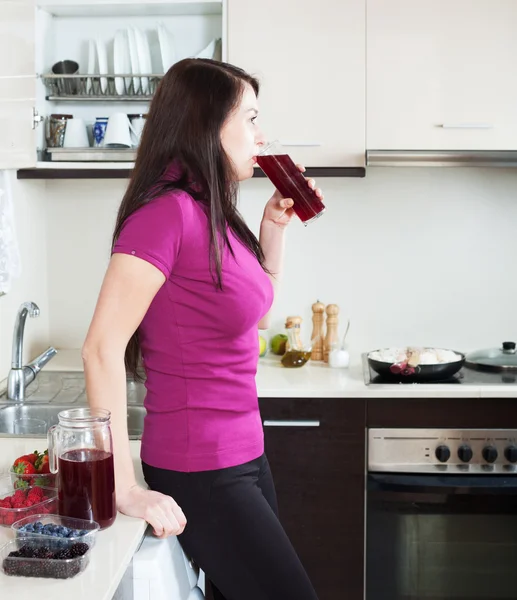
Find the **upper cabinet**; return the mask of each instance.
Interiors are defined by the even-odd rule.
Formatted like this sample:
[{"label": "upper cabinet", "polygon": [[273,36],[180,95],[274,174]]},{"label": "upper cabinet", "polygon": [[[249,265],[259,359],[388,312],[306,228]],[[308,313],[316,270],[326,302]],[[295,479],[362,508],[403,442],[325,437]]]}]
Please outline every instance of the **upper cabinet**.
[{"label": "upper cabinet", "polygon": [[365,0],[259,0],[228,0],[228,61],[259,77],[261,83],[259,124],[269,139],[277,139],[291,150],[294,160],[311,167],[363,167],[365,160]]},{"label": "upper cabinet", "polygon": [[[219,0],[0,0],[0,169],[18,169],[27,167],[85,169],[131,169],[136,148],[94,148],[93,129],[96,120],[109,118],[112,114],[145,115],[151,98],[163,74],[171,64],[186,57],[199,56],[225,59],[225,42],[222,38],[226,23],[225,2]],[[63,120],[75,119],[75,137],[70,136],[69,148],[49,148],[49,124],[52,114]],[[79,66],[65,78],[51,70],[54,64],[66,60]],[[121,146],[130,136],[129,128],[113,145]]]},{"label": "upper cabinet", "polygon": [[367,149],[373,150],[517,150],[517,2],[512,0],[367,0]]},{"label": "upper cabinet", "polygon": [[34,112],[36,92],[35,57],[35,14],[33,1],[15,0],[0,0],[0,169],[28,167],[36,165],[36,145]]}]

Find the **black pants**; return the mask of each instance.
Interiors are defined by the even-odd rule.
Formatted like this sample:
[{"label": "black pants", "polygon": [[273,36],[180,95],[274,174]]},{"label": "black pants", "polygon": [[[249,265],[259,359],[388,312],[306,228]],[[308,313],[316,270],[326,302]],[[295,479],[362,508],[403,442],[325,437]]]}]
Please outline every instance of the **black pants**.
[{"label": "black pants", "polygon": [[239,466],[211,471],[185,473],[156,468],[143,463],[145,480],[151,489],[172,496],[181,507],[187,518],[187,525],[184,531],[178,538],[185,552],[201,567],[212,584],[215,600],[317,600],[316,594],[299,559],[279,521],[275,489],[267,458],[263,455],[257,459]]}]

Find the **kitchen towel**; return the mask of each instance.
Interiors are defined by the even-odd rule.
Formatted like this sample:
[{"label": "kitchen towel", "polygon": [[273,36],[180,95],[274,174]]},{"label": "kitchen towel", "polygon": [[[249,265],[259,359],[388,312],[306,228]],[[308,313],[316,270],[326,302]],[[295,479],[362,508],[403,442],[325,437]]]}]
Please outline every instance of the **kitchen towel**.
[{"label": "kitchen towel", "polygon": [[8,171],[0,171],[0,295],[10,291],[13,279],[21,276],[21,263],[15,228],[14,211],[10,174]]}]

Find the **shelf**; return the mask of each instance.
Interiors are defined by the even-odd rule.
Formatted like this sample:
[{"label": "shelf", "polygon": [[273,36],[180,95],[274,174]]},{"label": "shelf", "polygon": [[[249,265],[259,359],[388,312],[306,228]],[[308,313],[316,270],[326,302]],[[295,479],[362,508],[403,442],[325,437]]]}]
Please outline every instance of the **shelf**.
[{"label": "shelf", "polygon": [[207,15],[222,14],[222,0],[207,0],[203,1],[183,0],[168,1],[162,0],[116,0],[39,0],[36,6],[57,17],[109,17],[132,16],[166,16]]},{"label": "shelf", "polygon": [[136,75],[123,73],[117,74],[95,74],[88,75],[83,74],[65,75],[45,74],[40,76],[48,91],[47,100],[73,102],[87,102],[91,101],[98,102],[122,102],[126,101],[135,102],[150,102],[164,74],[144,74]]},{"label": "shelf", "polygon": [[[84,163],[79,164],[69,163],[65,164],[51,163],[39,163],[38,168],[22,169],[17,170],[17,179],[123,179],[128,178],[133,167],[133,163],[105,163],[101,165]],[[338,178],[360,178],[365,177],[366,171],[364,167],[308,167],[303,175],[308,177],[321,178],[331,177]],[[253,178],[265,178],[264,174],[260,169],[255,169]]]}]

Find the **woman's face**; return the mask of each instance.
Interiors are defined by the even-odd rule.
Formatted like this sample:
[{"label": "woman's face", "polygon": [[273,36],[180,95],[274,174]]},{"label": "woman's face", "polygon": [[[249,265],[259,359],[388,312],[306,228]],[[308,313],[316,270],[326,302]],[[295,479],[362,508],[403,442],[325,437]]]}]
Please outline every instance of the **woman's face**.
[{"label": "woman's face", "polygon": [[257,155],[265,142],[264,135],[256,122],[258,113],[258,107],[257,98],[252,87],[246,83],[240,102],[228,118],[221,131],[221,141],[224,150],[232,162],[238,181],[244,180],[253,176],[253,170]]}]

